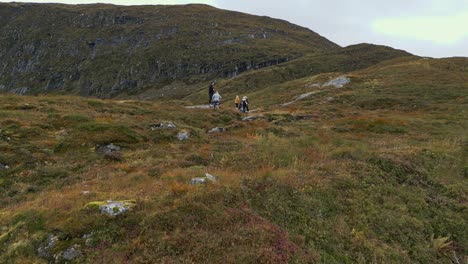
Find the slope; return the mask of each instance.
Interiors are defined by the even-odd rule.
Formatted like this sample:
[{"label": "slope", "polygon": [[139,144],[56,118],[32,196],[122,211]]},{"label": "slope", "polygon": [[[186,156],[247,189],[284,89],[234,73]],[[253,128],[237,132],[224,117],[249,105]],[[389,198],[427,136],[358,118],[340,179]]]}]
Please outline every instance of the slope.
[{"label": "slope", "polygon": [[[76,263],[207,263],[462,263],[468,256],[466,202],[468,189],[466,156],[467,58],[457,58],[438,60],[407,57],[383,62],[375,66],[346,73],[352,82],[340,89],[325,88],[323,93],[302,100],[288,107],[275,107],[279,101],[285,102],[312,89],[306,85],[328,80],[343,73],[311,75],[263,89],[264,100],[252,101],[264,108],[254,121],[242,121],[244,116],[225,105],[221,111],[183,109],[180,100],[166,103],[88,99],[79,97],[40,96],[36,97],[0,96],[0,162],[10,168],[0,170],[0,260],[7,263],[60,262],[71,255]],[[102,214],[97,207],[108,200],[123,201],[134,205],[128,212],[112,217]],[[206,172],[214,175],[218,181],[200,185],[189,184],[194,177],[203,177]],[[100,150],[111,142],[122,149],[110,156]],[[177,138],[178,132],[189,132],[189,138],[181,141]],[[214,127],[224,127],[224,132],[207,133]]]},{"label": "slope", "polygon": [[232,77],[244,71],[278,64],[312,52],[339,48],[340,47],[308,29],[280,20],[221,10],[204,5],[168,6],[144,6],[78,5],[2,3],[0,7],[0,90],[31,94],[46,93],[68,93],[108,98],[121,94],[137,94],[148,88],[158,88],[176,80],[191,84],[217,77]]},{"label": "slope", "polygon": [[[416,56],[401,50],[394,49],[390,47],[368,44],[360,44],[346,47],[341,49],[324,52],[317,52],[280,65],[270,67],[244,73],[234,78],[219,81],[217,88],[228,97],[232,97],[236,94],[247,94],[257,92],[269,87],[297,79],[322,73],[341,72],[349,72],[366,68],[385,61],[393,59],[406,57],[411,58],[417,58]],[[187,100],[194,102],[204,102],[206,95],[206,87],[198,93],[193,93],[186,97]]]}]

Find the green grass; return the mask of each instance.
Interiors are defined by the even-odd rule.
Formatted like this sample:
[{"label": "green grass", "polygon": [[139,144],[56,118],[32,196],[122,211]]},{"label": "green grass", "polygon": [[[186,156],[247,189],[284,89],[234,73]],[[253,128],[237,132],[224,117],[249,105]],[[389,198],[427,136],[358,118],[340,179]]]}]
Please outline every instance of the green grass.
[{"label": "green grass", "polygon": [[[184,101],[152,102],[104,100],[59,96],[18,97],[0,95],[0,162],[12,166],[7,170],[0,170],[0,263],[47,263],[37,256],[37,249],[51,233],[58,236],[59,241],[52,251],[58,254],[73,245],[80,245],[84,256],[76,262],[93,263],[222,263],[454,263],[466,260],[468,244],[466,213],[467,182],[466,175],[466,101],[464,97],[466,74],[460,60],[426,60],[414,58],[388,61],[371,68],[347,72],[353,82],[342,89],[330,89],[287,107],[277,107],[276,103],[288,101],[287,92],[296,95],[310,91],[306,84],[324,81],[341,73],[305,76],[260,90],[266,100],[252,99],[265,119],[242,123],[242,115],[224,104],[220,111],[183,109]],[[109,200],[132,200],[136,202],[131,212],[111,219],[96,210],[86,210],[87,203]],[[96,152],[95,145],[113,143],[122,147],[122,161],[108,160]],[[217,176],[218,182],[199,186],[190,186],[190,180],[206,173]],[[150,125],[172,121],[178,128],[153,130]],[[177,141],[176,134],[182,130],[190,131],[191,137],[185,141]],[[207,134],[213,127],[228,127],[225,133]],[[311,115],[311,119],[297,120],[297,115]],[[27,103],[35,109],[21,108]]]}]

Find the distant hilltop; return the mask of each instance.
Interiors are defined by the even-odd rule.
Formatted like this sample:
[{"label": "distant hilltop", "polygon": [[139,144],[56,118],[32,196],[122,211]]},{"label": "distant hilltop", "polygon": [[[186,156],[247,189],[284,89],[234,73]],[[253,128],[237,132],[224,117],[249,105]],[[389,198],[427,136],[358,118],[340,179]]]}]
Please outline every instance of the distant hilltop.
[{"label": "distant hilltop", "polygon": [[0,56],[0,90],[27,94],[50,93],[68,93],[107,98],[122,94],[137,94],[149,88],[156,89],[178,80],[188,84],[203,82],[213,78],[231,78],[243,72],[279,64],[313,53],[341,49],[338,45],[310,30],[281,20],[222,10],[206,5],[154,6],[77,5],[14,3],[0,3]]}]

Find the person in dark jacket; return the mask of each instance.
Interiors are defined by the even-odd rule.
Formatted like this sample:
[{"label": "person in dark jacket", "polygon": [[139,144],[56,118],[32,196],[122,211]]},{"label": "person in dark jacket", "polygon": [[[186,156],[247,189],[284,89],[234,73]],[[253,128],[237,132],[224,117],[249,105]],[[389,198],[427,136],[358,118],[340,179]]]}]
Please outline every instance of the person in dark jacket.
[{"label": "person in dark jacket", "polygon": [[213,104],[212,103],[212,98],[214,94],[214,84],[216,83],[212,82],[211,82],[209,86],[209,105]]},{"label": "person in dark jacket", "polygon": [[243,96],[242,100],[239,106],[240,111],[246,113],[244,112],[249,112],[249,101],[247,97],[248,96]]}]

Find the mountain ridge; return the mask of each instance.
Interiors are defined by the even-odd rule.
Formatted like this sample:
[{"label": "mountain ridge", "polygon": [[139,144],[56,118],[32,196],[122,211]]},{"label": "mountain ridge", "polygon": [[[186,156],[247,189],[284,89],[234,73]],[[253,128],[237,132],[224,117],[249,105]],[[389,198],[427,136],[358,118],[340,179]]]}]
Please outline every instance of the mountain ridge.
[{"label": "mountain ridge", "polygon": [[0,46],[4,51],[0,55],[3,62],[0,83],[8,90],[27,86],[32,94],[60,91],[68,91],[88,96],[109,97],[124,90],[136,90],[150,86],[157,86],[180,78],[192,83],[217,77],[231,77],[247,70],[275,65],[316,51],[339,48],[336,44],[331,42],[309,29],[284,21],[229,11],[224,11],[205,5],[169,6],[117,6],[111,5],[79,6],[46,4],[0,4],[4,7],[0,13],[4,23],[0,29],[6,38],[0,41]]}]

